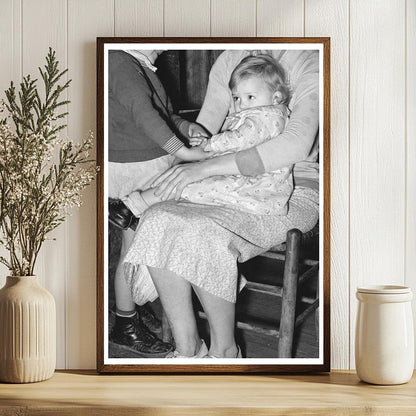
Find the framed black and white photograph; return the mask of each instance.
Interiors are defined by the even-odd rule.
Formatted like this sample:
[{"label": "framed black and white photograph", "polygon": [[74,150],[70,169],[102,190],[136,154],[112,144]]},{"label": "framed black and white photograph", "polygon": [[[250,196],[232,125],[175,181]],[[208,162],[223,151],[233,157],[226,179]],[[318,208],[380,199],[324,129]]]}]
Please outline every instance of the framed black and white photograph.
[{"label": "framed black and white photograph", "polygon": [[100,166],[97,191],[97,367],[99,372],[216,373],[261,373],[329,371],[330,243],[330,73],[330,38],[97,38],[97,159]]}]

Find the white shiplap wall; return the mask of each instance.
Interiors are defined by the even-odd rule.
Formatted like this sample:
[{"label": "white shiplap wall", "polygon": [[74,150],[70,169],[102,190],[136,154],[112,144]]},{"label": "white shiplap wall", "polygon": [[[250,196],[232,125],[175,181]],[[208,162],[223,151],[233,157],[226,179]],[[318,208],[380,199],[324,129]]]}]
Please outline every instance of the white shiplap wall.
[{"label": "white shiplap wall", "polygon": [[[69,76],[73,81],[68,93],[70,114],[65,134],[77,141],[95,126],[95,38],[101,36],[331,36],[331,201],[332,205],[331,262],[331,344],[332,368],[354,368],[354,331],[356,311],[355,289],[358,285],[387,282],[410,285],[416,291],[416,77],[416,0],[223,0],[0,0],[0,92],[7,88],[10,80],[20,81],[22,74],[34,73],[43,60],[49,46],[55,49],[63,67],[69,67]],[[58,240],[46,244],[40,256],[37,272],[42,282],[54,295],[57,303],[58,341],[58,368],[95,368],[95,185],[86,191],[83,205],[54,235]],[[0,271],[0,284],[7,272],[3,267]]]}]

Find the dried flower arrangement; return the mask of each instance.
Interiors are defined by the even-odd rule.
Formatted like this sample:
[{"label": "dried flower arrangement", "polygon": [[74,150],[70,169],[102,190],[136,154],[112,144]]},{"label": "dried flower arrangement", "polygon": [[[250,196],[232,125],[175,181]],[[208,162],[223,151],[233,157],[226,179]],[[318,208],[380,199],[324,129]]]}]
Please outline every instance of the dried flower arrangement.
[{"label": "dried flower arrangement", "polygon": [[78,145],[60,137],[59,132],[67,126],[58,122],[69,113],[61,111],[70,101],[60,99],[61,94],[68,88],[70,81],[65,82],[62,86],[58,84],[67,71],[60,72],[54,51],[49,49],[44,70],[39,69],[44,85],[44,97],[39,94],[36,79],[31,79],[30,74],[24,78],[17,93],[13,81],[6,93],[7,102],[2,102],[0,108],[0,244],[8,250],[10,258],[0,257],[0,262],[6,265],[13,276],[32,276],[40,249],[48,234],[65,220],[71,207],[81,205],[81,192],[94,180],[97,170],[95,162],[89,155],[93,142],[92,133]]}]

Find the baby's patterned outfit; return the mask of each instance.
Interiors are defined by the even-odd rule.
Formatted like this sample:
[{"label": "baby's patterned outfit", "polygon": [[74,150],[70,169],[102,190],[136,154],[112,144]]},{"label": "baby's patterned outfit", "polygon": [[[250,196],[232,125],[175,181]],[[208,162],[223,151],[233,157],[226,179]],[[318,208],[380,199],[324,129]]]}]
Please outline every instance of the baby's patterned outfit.
[{"label": "baby's patterned outfit", "polygon": [[[270,215],[274,214],[285,215],[287,211],[287,203],[293,190],[292,165],[277,170],[252,177],[240,175],[224,175],[210,177],[188,185],[182,192],[182,199],[195,203],[201,204],[223,206],[230,206],[236,209],[251,213],[262,215]],[[238,152],[255,146],[279,135],[285,128],[288,118],[288,108],[283,105],[271,105],[247,109],[231,115],[226,118],[222,132],[213,136],[206,145],[205,150],[214,152],[216,156],[228,153]]]}]

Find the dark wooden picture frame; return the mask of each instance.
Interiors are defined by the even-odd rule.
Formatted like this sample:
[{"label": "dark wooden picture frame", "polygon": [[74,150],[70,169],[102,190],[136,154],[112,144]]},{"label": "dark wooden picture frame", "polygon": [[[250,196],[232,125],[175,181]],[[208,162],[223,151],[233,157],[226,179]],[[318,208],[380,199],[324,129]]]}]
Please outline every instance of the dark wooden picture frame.
[{"label": "dark wooden picture frame", "polygon": [[[281,373],[324,372],[330,371],[330,38],[97,38],[97,162],[100,167],[97,183],[97,370],[102,373]],[[281,261],[280,274],[295,276],[294,280],[284,281],[281,288],[273,288],[270,282],[253,282],[251,287],[257,293],[282,297],[292,294],[292,300],[278,302],[280,310],[280,328],[274,329],[267,325],[261,330],[251,321],[238,322],[238,331],[248,331],[258,337],[275,336],[289,331],[289,341],[280,336],[279,349],[292,351],[293,331],[305,321],[308,312],[313,311],[313,320],[315,325],[318,356],[313,358],[298,356],[294,358],[267,358],[226,360],[177,362],[173,359],[165,359],[166,363],[148,358],[134,359],[109,357],[108,346],[109,324],[111,317],[109,295],[110,263],[111,256],[106,193],[107,156],[108,124],[108,107],[105,96],[108,90],[106,70],[108,49],[123,49],[123,45],[136,49],[164,49],[168,51],[213,51],[230,49],[277,50],[295,49],[304,50],[317,50],[319,54],[320,90],[319,98],[320,106],[318,139],[319,143],[320,197],[320,212],[318,224],[308,236],[289,232],[285,246],[279,248],[280,252],[266,253],[263,258],[269,270],[275,271],[272,261]],[[190,79],[176,68],[182,64],[188,66],[187,71],[196,72],[192,65],[167,52],[168,60],[159,67],[158,72],[160,77],[173,66],[177,70],[173,82],[164,85],[175,107],[182,99],[187,102],[181,107],[184,117],[199,105],[205,93],[198,86],[189,85]],[[308,237],[314,238],[315,260],[309,260],[299,252],[299,245]],[[316,287],[315,296],[297,293],[297,288],[311,277],[315,279]],[[207,54],[202,58],[211,65],[219,53]],[[244,276],[259,270],[260,265],[256,263],[244,272]],[[201,74],[201,84],[207,86],[209,70]],[[283,319],[289,322],[282,324]]]}]

